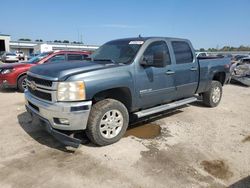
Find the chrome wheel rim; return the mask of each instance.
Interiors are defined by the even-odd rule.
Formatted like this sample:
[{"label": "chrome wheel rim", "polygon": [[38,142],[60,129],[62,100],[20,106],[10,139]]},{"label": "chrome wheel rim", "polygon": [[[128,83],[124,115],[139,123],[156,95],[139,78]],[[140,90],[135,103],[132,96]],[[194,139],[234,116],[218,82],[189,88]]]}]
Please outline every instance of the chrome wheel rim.
[{"label": "chrome wheel rim", "polygon": [[26,89],[27,87],[27,79],[26,78],[22,81],[22,85],[23,89]]},{"label": "chrome wheel rim", "polygon": [[221,92],[219,87],[215,87],[217,88],[214,88],[212,95],[212,99],[214,103],[218,103],[220,99],[221,95]]},{"label": "chrome wheel rim", "polygon": [[123,124],[123,117],[120,111],[116,110],[111,110],[107,112],[103,115],[103,116],[100,122],[99,128],[102,136],[107,139],[111,139],[117,136],[121,131]]}]

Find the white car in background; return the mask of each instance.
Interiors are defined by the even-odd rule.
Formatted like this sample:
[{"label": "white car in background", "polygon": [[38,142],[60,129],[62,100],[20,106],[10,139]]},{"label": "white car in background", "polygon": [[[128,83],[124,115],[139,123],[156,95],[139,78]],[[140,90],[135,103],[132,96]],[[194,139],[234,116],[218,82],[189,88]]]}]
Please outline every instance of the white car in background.
[{"label": "white car in background", "polygon": [[1,58],[3,62],[8,63],[12,63],[20,61],[19,60],[18,56],[14,53],[9,52],[5,52],[2,56],[2,58]]},{"label": "white car in background", "polygon": [[24,53],[21,51],[17,51],[16,54],[19,60],[25,60]]},{"label": "white car in background", "polygon": [[196,52],[196,56],[197,58],[200,57],[205,57],[209,56],[207,52]]}]

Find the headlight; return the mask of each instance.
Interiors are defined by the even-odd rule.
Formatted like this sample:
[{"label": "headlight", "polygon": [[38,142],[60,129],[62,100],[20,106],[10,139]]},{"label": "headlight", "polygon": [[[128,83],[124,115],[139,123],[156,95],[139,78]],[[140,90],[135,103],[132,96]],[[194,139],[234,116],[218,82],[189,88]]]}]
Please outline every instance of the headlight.
[{"label": "headlight", "polygon": [[13,72],[14,69],[3,69],[1,72],[1,74],[8,74],[12,72]]},{"label": "headlight", "polygon": [[85,86],[84,82],[80,81],[77,81],[73,82],[60,82],[58,83],[57,100],[60,101],[78,101],[85,100]]}]

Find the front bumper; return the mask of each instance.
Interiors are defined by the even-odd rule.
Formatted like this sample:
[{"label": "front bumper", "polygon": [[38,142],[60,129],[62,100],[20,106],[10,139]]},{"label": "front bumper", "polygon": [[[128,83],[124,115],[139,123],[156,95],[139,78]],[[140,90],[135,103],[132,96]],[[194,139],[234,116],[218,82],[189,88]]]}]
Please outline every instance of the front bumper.
[{"label": "front bumper", "polygon": [[[36,113],[40,116],[48,120],[53,128],[61,130],[68,130],[72,131],[79,130],[85,130],[87,126],[87,123],[92,103],[92,101],[78,102],[61,102],[51,103],[43,101],[38,99],[32,95],[27,91],[25,91],[26,106]],[[65,124],[61,124],[57,121],[56,120],[59,119],[66,119],[70,122],[66,126]]]},{"label": "front bumper", "polygon": [[[75,138],[69,136],[62,132],[68,132],[81,130],[85,130],[87,126],[88,119],[92,103],[91,101],[79,102],[65,102],[49,103],[38,99],[33,96],[27,91],[25,91],[26,107],[27,111],[32,115],[38,117],[45,126],[47,131],[64,144],[76,147],[74,144],[78,145],[81,141]],[[64,119],[68,120],[68,124],[60,124],[59,119]]]},{"label": "front bumper", "polygon": [[64,133],[59,131],[52,128],[50,122],[46,119],[40,116],[36,113],[33,111],[26,105],[27,112],[29,112],[32,118],[37,118],[41,121],[40,122],[44,127],[46,131],[59,141],[67,146],[70,146],[76,148],[81,144],[81,140],[70,136],[70,135]]},{"label": "front bumper", "polygon": [[14,88],[16,88],[16,85],[13,85],[8,82],[8,80],[2,79],[0,77],[0,89]]}]

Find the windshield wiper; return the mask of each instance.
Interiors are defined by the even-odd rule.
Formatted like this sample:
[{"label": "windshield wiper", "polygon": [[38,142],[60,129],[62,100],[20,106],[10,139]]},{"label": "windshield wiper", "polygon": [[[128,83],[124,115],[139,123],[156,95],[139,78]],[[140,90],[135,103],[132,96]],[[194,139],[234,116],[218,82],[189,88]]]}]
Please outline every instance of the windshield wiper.
[{"label": "windshield wiper", "polygon": [[116,64],[116,62],[114,60],[110,59],[92,59],[95,61],[108,61],[113,63]]}]

